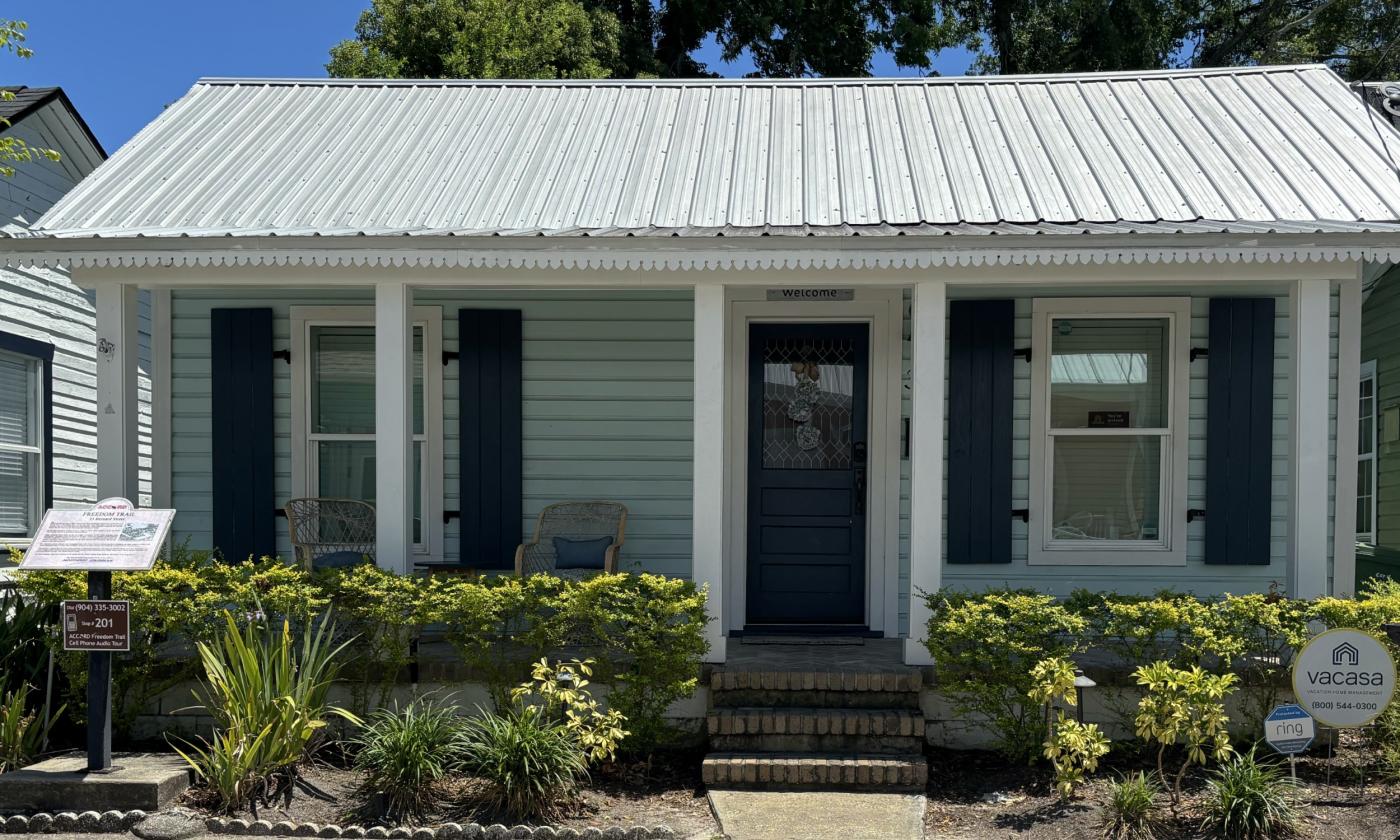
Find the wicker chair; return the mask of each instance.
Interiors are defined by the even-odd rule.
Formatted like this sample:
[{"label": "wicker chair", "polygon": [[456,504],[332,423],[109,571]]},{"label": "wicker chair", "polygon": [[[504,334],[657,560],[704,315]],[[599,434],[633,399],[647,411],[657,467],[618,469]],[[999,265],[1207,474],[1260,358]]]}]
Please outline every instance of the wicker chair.
[{"label": "wicker chair", "polygon": [[374,562],[376,543],[376,514],[374,506],[361,500],[340,498],[298,498],[287,501],[285,509],[297,561],[308,569],[341,567]]},{"label": "wicker chair", "polygon": [[[558,502],[547,506],[539,514],[534,534],[530,541],[518,547],[515,556],[515,571],[518,576],[542,573],[577,579],[592,576],[601,572],[612,573],[617,572],[617,557],[624,540],[628,510],[623,504],[605,501]],[[557,569],[555,538],[574,540],[600,540],[609,537],[613,540],[605,548],[603,569]]]}]

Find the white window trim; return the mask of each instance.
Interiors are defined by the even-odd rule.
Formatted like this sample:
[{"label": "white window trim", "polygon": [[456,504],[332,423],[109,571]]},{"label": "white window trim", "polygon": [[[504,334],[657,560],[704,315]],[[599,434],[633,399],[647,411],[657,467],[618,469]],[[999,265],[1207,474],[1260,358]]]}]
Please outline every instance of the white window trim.
[{"label": "white window trim", "polygon": [[[413,546],[414,562],[440,562],[444,554],[443,519],[444,496],[443,375],[441,341],[442,308],[435,306],[414,306],[413,311],[414,326],[423,328],[424,378],[424,425],[422,435],[414,438],[423,442],[423,542]],[[317,307],[295,306],[290,308],[292,351],[292,442],[291,451],[293,497],[301,497],[313,494],[315,455],[310,440],[308,413],[311,405],[310,336],[312,327],[331,326],[375,326],[374,306],[339,306]],[[317,440],[362,439],[360,435],[328,435],[317,435]]]},{"label": "white window trim", "polygon": [[[1033,565],[1134,566],[1180,566],[1186,563],[1187,526],[1186,519],[1187,497],[1190,312],[1190,298],[1037,298],[1033,304],[1032,345],[1030,472],[1030,521],[1027,563]],[[1162,532],[1160,541],[1143,544],[1135,542],[1096,542],[1093,546],[1050,539],[1050,502],[1053,485],[1053,466],[1047,460],[1051,319],[1069,317],[1086,319],[1138,317],[1167,319],[1170,363],[1167,415],[1170,423],[1162,437]]]},{"label": "white window trim", "polygon": [[26,524],[26,532],[23,536],[0,534],[0,544],[24,549],[29,545],[43,515],[46,498],[45,486],[47,457],[44,448],[47,424],[44,387],[46,372],[44,366],[50,363],[44,358],[10,350],[0,350],[0,355],[14,357],[24,363],[28,370],[28,389],[29,428],[34,431],[37,443],[32,445],[0,443],[0,451],[21,453],[32,457],[34,464],[28,488],[30,519]]},{"label": "white window trim", "polygon": [[1369,453],[1363,454],[1358,451],[1358,470],[1365,469],[1369,470],[1371,477],[1370,486],[1371,490],[1368,521],[1372,527],[1367,531],[1357,531],[1356,541],[1374,545],[1376,541],[1377,511],[1379,473],[1378,469],[1379,421],[1379,395],[1377,385],[1377,364],[1375,358],[1361,363],[1360,368],[1359,383],[1369,379],[1371,383],[1371,436]]}]

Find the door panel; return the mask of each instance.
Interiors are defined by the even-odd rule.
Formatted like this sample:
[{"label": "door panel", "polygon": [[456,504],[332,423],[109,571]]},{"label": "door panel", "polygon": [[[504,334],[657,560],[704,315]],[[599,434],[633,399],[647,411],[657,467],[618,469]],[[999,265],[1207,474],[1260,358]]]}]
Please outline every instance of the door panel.
[{"label": "door panel", "polygon": [[863,324],[755,324],[750,327],[749,372],[748,555],[747,624],[865,624],[866,458],[868,419],[868,326]]}]

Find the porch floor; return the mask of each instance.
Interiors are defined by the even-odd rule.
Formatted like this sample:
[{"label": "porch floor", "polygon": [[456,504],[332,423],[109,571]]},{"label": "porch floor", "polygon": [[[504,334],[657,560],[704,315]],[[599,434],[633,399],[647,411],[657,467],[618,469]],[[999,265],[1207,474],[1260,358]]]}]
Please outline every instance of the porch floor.
[{"label": "porch floor", "polygon": [[726,661],[718,669],[734,671],[859,672],[873,673],[904,672],[912,669],[902,662],[902,639],[883,639],[790,637],[732,637],[726,639]]}]

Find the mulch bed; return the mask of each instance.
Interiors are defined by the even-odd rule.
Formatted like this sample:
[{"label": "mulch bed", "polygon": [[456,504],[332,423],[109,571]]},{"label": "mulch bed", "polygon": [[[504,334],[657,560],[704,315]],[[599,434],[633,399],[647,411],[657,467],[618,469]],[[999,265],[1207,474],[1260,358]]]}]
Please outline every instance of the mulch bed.
[{"label": "mulch bed", "polygon": [[[557,826],[579,828],[594,826],[599,828],[668,825],[680,838],[718,832],[700,781],[700,753],[661,753],[648,763],[617,763],[595,768],[576,801],[566,804],[549,823]],[[319,763],[303,770],[304,779],[336,800],[329,803],[297,791],[288,804],[281,801],[259,808],[256,816],[246,810],[228,815],[246,820],[368,826],[376,824],[372,816],[365,814],[356,793],[361,777],[357,771],[330,763]],[[477,807],[473,795],[481,783],[473,779],[458,779],[444,786],[441,812],[427,815],[424,826],[445,822],[515,825],[517,821]],[[186,794],[182,805],[212,815],[208,794],[197,788]]]},{"label": "mulch bed", "polygon": [[[1045,767],[1012,766],[995,753],[935,750],[930,753],[930,771],[925,818],[925,837],[943,840],[982,840],[986,838],[1013,838],[1017,840],[1061,840],[1103,837],[1102,803],[1107,799],[1108,782],[1120,773],[1154,769],[1148,756],[1113,755],[1070,802],[1062,802],[1054,790],[1051,775]],[[1400,784],[1378,779],[1373,771],[1368,776],[1363,796],[1357,770],[1373,757],[1357,745],[1342,748],[1329,764],[1325,753],[1299,759],[1300,804],[1304,819],[1304,836],[1334,840],[1395,840],[1400,834]],[[1164,801],[1162,815],[1168,818],[1157,840],[1190,840],[1199,836],[1200,798],[1205,775],[1194,770],[1186,786],[1186,798],[1180,818],[1170,820]]]}]

